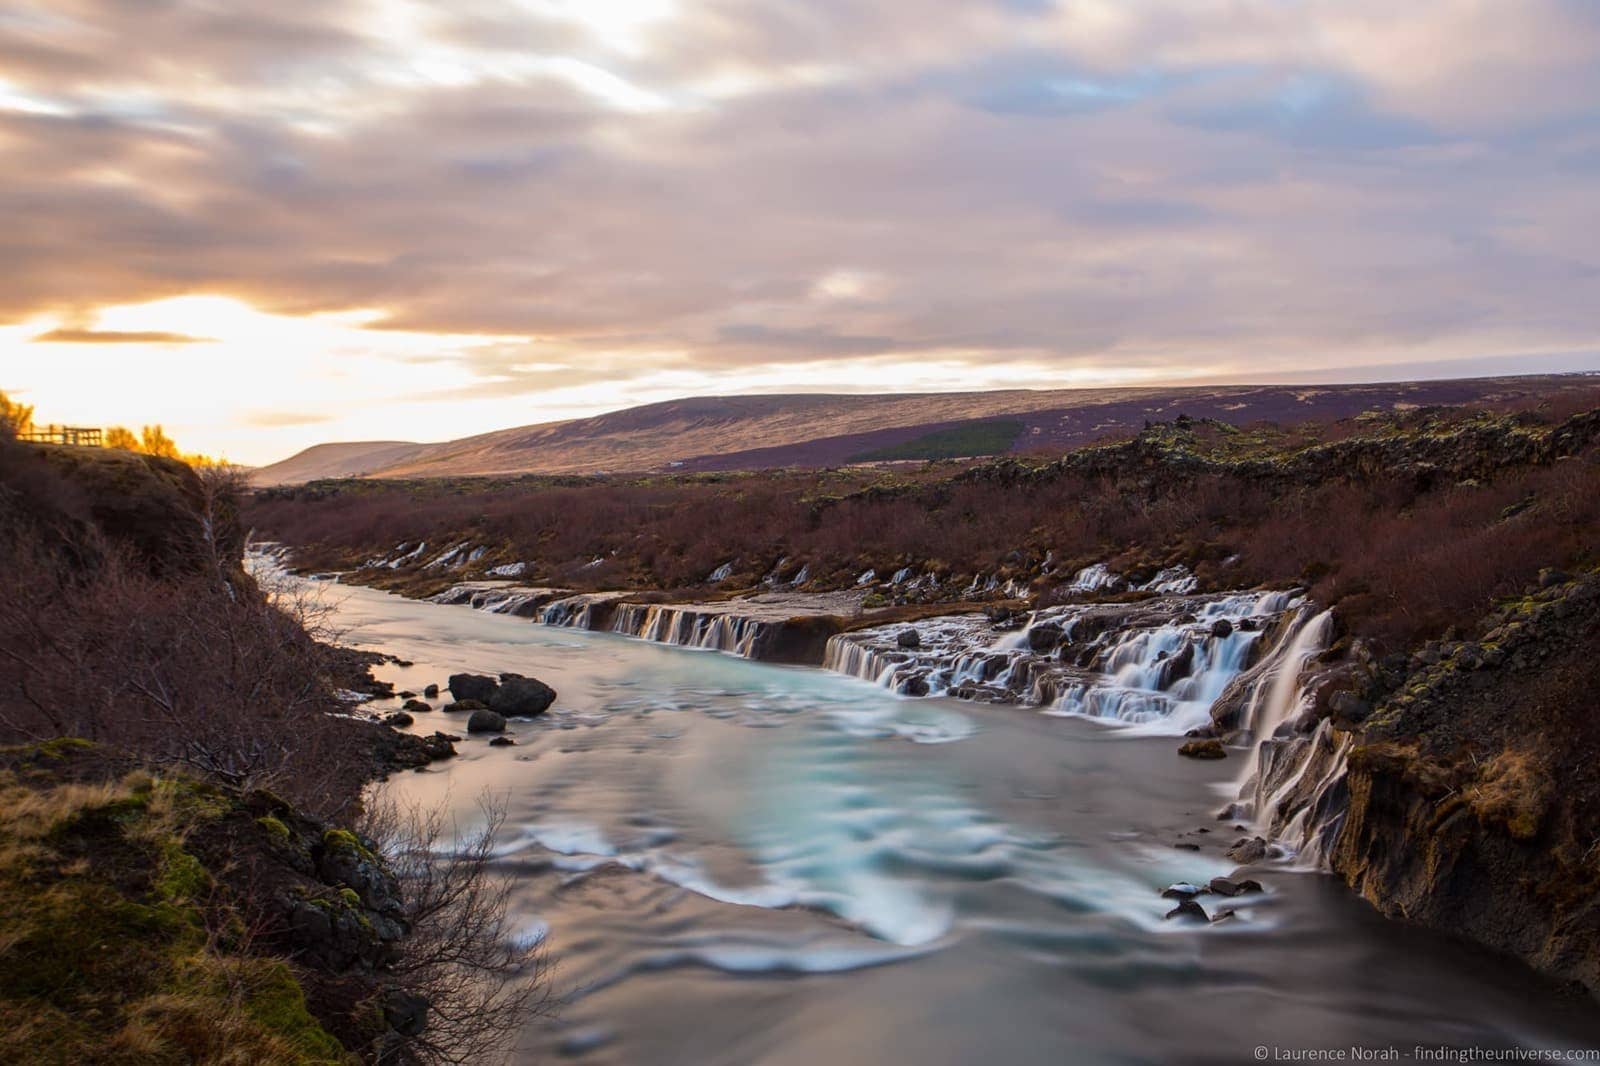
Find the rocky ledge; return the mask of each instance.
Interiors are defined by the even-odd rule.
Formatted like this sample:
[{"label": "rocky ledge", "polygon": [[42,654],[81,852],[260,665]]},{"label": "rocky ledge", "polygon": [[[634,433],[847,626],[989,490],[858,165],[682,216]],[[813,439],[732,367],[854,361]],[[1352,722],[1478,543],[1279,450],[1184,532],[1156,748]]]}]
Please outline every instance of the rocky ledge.
[{"label": "rocky ledge", "polygon": [[[1538,590],[1496,612],[1482,627],[1479,639],[1431,644],[1407,662],[1382,664],[1373,677],[1380,691],[1348,754],[1348,810],[1330,857],[1333,870],[1387,915],[1414,921],[1521,957],[1540,970],[1600,992],[1600,739],[1594,694],[1600,686],[1600,572],[1572,579],[1546,573]],[[1360,699],[1346,701],[1359,717],[1368,707]]]}]

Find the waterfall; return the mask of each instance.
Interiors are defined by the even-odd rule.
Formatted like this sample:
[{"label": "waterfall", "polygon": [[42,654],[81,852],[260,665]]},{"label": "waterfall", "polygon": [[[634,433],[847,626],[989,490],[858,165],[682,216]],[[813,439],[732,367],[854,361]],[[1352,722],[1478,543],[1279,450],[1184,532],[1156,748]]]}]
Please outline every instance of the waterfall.
[{"label": "waterfall", "polygon": [[1249,703],[1244,727],[1250,731],[1253,747],[1236,784],[1235,814],[1253,820],[1262,835],[1296,857],[1302,865],[1323,866],[1344,817],[1344,780],[1351,735],[1337,733],[1328,720],[1322,720],[1307,734],[1285,729],[1306,706],[1311,696],[1301,679],[1309,660],[1326,648],[1332,632],[1332,611],[1324,611],[1301,621],[1281,653],[1274,657],[1270,681]]},{"label": "waterfall", "polygon": [[1270,739],[1303,701],[1298,677],[1310,658],[1324,649],[1332,629],[1332,611],[1326,609],[1300,624],[1277,664],[1263,702],[1252,701],[1249,715],[1243,724],[1258,742]]},{"label": "waterfall", "polygon": [[[949,616],[924,620],[911,627],[890,625],[838,635],[828,642],[824,666],[912,696],[950,695],[1039,707],[1049,714],[1086,716],[1146,727],[1149,731],[1175,733],[1209,725],[1211,707],[1231,681],[1249,666],[1267,626],[1294,601],[1284,593],[1245,593],[1232,595],[1175,597],[1138,604],[1065,606],[1033,612],[1023,630],[998,636],[984,615]],[[918,631],[914,646],[902,647],[898,637],[908,627]]]},{"label": "waterfall", "polygon": [[681,605],[643,604],[619,603],[611,628],[612,632],[655,642],[724,652],[747,658],[757,658],[763,638],[770,632],[770,623],[752,617],[737,615],[728,610]]}]

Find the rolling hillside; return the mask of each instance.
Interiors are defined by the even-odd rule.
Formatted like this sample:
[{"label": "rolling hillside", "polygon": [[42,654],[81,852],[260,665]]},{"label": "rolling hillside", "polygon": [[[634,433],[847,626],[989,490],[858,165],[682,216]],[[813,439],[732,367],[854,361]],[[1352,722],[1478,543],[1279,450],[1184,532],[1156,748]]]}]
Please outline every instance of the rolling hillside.
[{"label": "rolling hillside", "polygon": [[362,442],[321,444],[255,472],[258,485],[295,484],[323,478],[452,476],[525,473],[580,474],[677,470],[689,472],[959,457],[1031,451],[1058,451],[1104,437],[1136,432],[1147,422],[1185,414],[1237,423],[1347,417],[1372,409],[1516,398],[1593,386],[1593,377],[1572,375],[1353,385],[1253,386],[988,392],[903,395],[774,395],[689,398],[622,410],[589,418],[518,427],[442,443]]}]

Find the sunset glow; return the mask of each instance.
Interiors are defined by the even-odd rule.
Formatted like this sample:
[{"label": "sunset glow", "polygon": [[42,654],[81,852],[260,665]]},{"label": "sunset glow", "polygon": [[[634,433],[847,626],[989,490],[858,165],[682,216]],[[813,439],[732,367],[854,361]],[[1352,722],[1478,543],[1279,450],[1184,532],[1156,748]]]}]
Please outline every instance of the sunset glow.
[{"label": "sunset glow", "polygon": [[1173,4],[1150,2],[736,5],[675,0],[535,0],[483,7],[386,0],[363,6],[293,2],[243,16],[183,2],[150,11],[94,0],[16,5],[0,23],[0,139],[7,222],[0,313],[0,385],[55,421],[163,424],[196,448],[260,464],[324,439],[442,439],[686,395],[762,391],[915,391],[1214,381],[1284,381],[1599,369],[1600,232],[1600,17],[1591,3],[1551,0],[1505,5],[1432,0],[1398,9],[1366,0]]}]

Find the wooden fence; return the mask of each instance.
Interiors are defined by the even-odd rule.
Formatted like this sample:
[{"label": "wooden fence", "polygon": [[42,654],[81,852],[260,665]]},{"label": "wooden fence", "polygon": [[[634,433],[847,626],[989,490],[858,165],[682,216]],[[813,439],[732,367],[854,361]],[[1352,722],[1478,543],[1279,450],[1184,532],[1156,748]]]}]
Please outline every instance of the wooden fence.
[{"label": "wooden fence", "polygon": [[98,428],[53,425],[37,426],[19,435],[20,440],[35,443],[100,447],[104,445],[103,430]]}]

